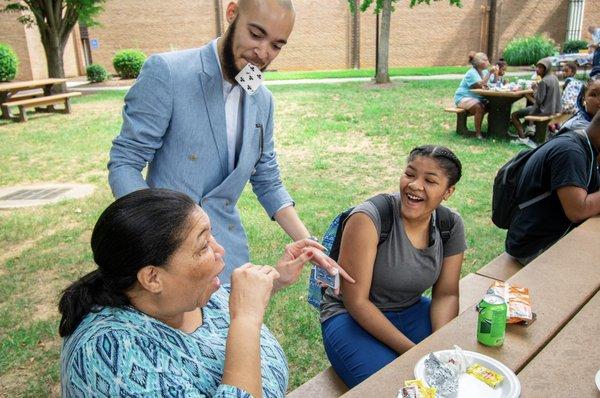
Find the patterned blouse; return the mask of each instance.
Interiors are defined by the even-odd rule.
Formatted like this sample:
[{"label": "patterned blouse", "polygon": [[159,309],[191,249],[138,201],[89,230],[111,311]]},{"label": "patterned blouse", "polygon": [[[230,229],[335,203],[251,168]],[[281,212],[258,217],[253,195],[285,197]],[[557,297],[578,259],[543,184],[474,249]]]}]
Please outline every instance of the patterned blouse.
[{"label": "patterned blouse", "polygon": [[[228,305],[229,292],[220,288],[203,309],[203,323],[195,332],[188,334],[173,328],[131,307],[125,308],[105,307],[86,316],[73,334],[64,340],[61,355],[61,385],[63,397],[101,396],[136,397],[251,397],[249,393],[231,385],[221,384],[225,360],[226,342],[230,321]],[[288,371],[286,357],[278,342],[264,324],[261,333],[261,362],[263,393],[264,397],[284,397],[288,382]]]}]

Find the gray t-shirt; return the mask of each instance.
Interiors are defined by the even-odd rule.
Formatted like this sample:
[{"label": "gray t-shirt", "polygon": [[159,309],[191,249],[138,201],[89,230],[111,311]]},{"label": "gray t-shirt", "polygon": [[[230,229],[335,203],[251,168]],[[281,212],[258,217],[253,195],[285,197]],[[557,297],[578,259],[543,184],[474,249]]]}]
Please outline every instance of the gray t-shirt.
[{"label": "gray t-shirt", "polygon": [[[466,251],[466,246],[463,221],[455,211],[451,213],[454,220],[449,239],[446,243],[442,244],[441,236],[435,225],[435,212],[431,221],[429,246],[424,249],[418,249],[413,246],[405,232],[401,218],[399,192],[392,195],[394,203],[394,222],[387,240],[378,246],[377,253],[374,264],[372,280],[369,296],[370,301],[378,308],[383,311],[397,311],[402,310],[418,302],[423,292],[434,285],[440,275],[443,258]],[[329,287],[323,297],[321,308],[321,322],[340,313],[347,312],[344,306],[342,295],[336,297]],[[373,221],[379,237],[381,231],[381,223],[380,216],[376,208],[372,203],[367,201],[355,207],[350,216],[358,212],[365,213]]]}]

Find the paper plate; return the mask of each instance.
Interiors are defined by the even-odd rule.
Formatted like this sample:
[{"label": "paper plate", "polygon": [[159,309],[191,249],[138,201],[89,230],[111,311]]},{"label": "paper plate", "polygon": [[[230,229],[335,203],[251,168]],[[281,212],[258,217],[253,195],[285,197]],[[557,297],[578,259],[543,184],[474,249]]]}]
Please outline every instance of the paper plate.
[{"label": "paper plate", "polygon": [[599,369],[595,376],[595,382],[598,389],[600,392],[600,369]]},{"label": "paper plate", "polygon": [[[470,364],[477,363],[504,376],[504,380],[493,389],[486,384],[472,376],[467,374],[462,374],[459,380],[459,391],[456,393],[445,398],[470,398],[474,397],[483,398],[518,398],[520,394],[521,388],[520,383],[516,375],[510,369],[500,362],[495,359],[485,355],[475,352],[463,350],[463,353]],[[415,378],[425,380],[425,360],[429,354],[420,359],[417,363],[414,369],[414,374]],[[450,353],[455,351],[453,350],[436,351],[435,354],[442,353]],[[595,381],[598,383],[598,374]]]}]

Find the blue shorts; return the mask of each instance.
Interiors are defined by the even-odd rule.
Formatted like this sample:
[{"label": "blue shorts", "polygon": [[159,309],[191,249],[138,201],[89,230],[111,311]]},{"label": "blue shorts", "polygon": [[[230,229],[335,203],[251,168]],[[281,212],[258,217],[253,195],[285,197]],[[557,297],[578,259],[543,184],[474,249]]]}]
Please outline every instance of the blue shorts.
[{"label": "blue shorts", "polygon": [[[349,388],[352,388],[397,358],[399,354],[378,340],[361,327],[348,313],[341,313],[325,321],[321,326],[324,345],[328,358],[337,374]],[[430,310],[431,300],[426,297],[421,297],[420,301],[408,308],[401,311],[387,311],[383,312],[386,318],[401,332],[414,343],[419,343],[433,332],[430,319]]]}]

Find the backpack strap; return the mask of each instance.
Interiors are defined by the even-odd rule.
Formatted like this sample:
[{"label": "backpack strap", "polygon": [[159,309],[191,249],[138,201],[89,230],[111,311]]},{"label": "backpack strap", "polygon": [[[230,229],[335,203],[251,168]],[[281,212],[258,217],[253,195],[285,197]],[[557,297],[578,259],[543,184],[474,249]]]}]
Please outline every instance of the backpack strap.
[{"label": "backpack strap", "polygon": [[391,231],[394,221],[393,210],[394,206],[394,202],[392,196],[388,194],[383,193],[375,196],[367,200],[375,206],[380,216],[381,224],[381,231],[378,245],[386,241]]},{"label": "backpack strap", "polygon": [[449,240],[450,236],[450,232],[454,225],[454,219],[449,208],[441,205],[436,208],[436,227],[439,231],[442,239],[442,243],[445,244]]}]

